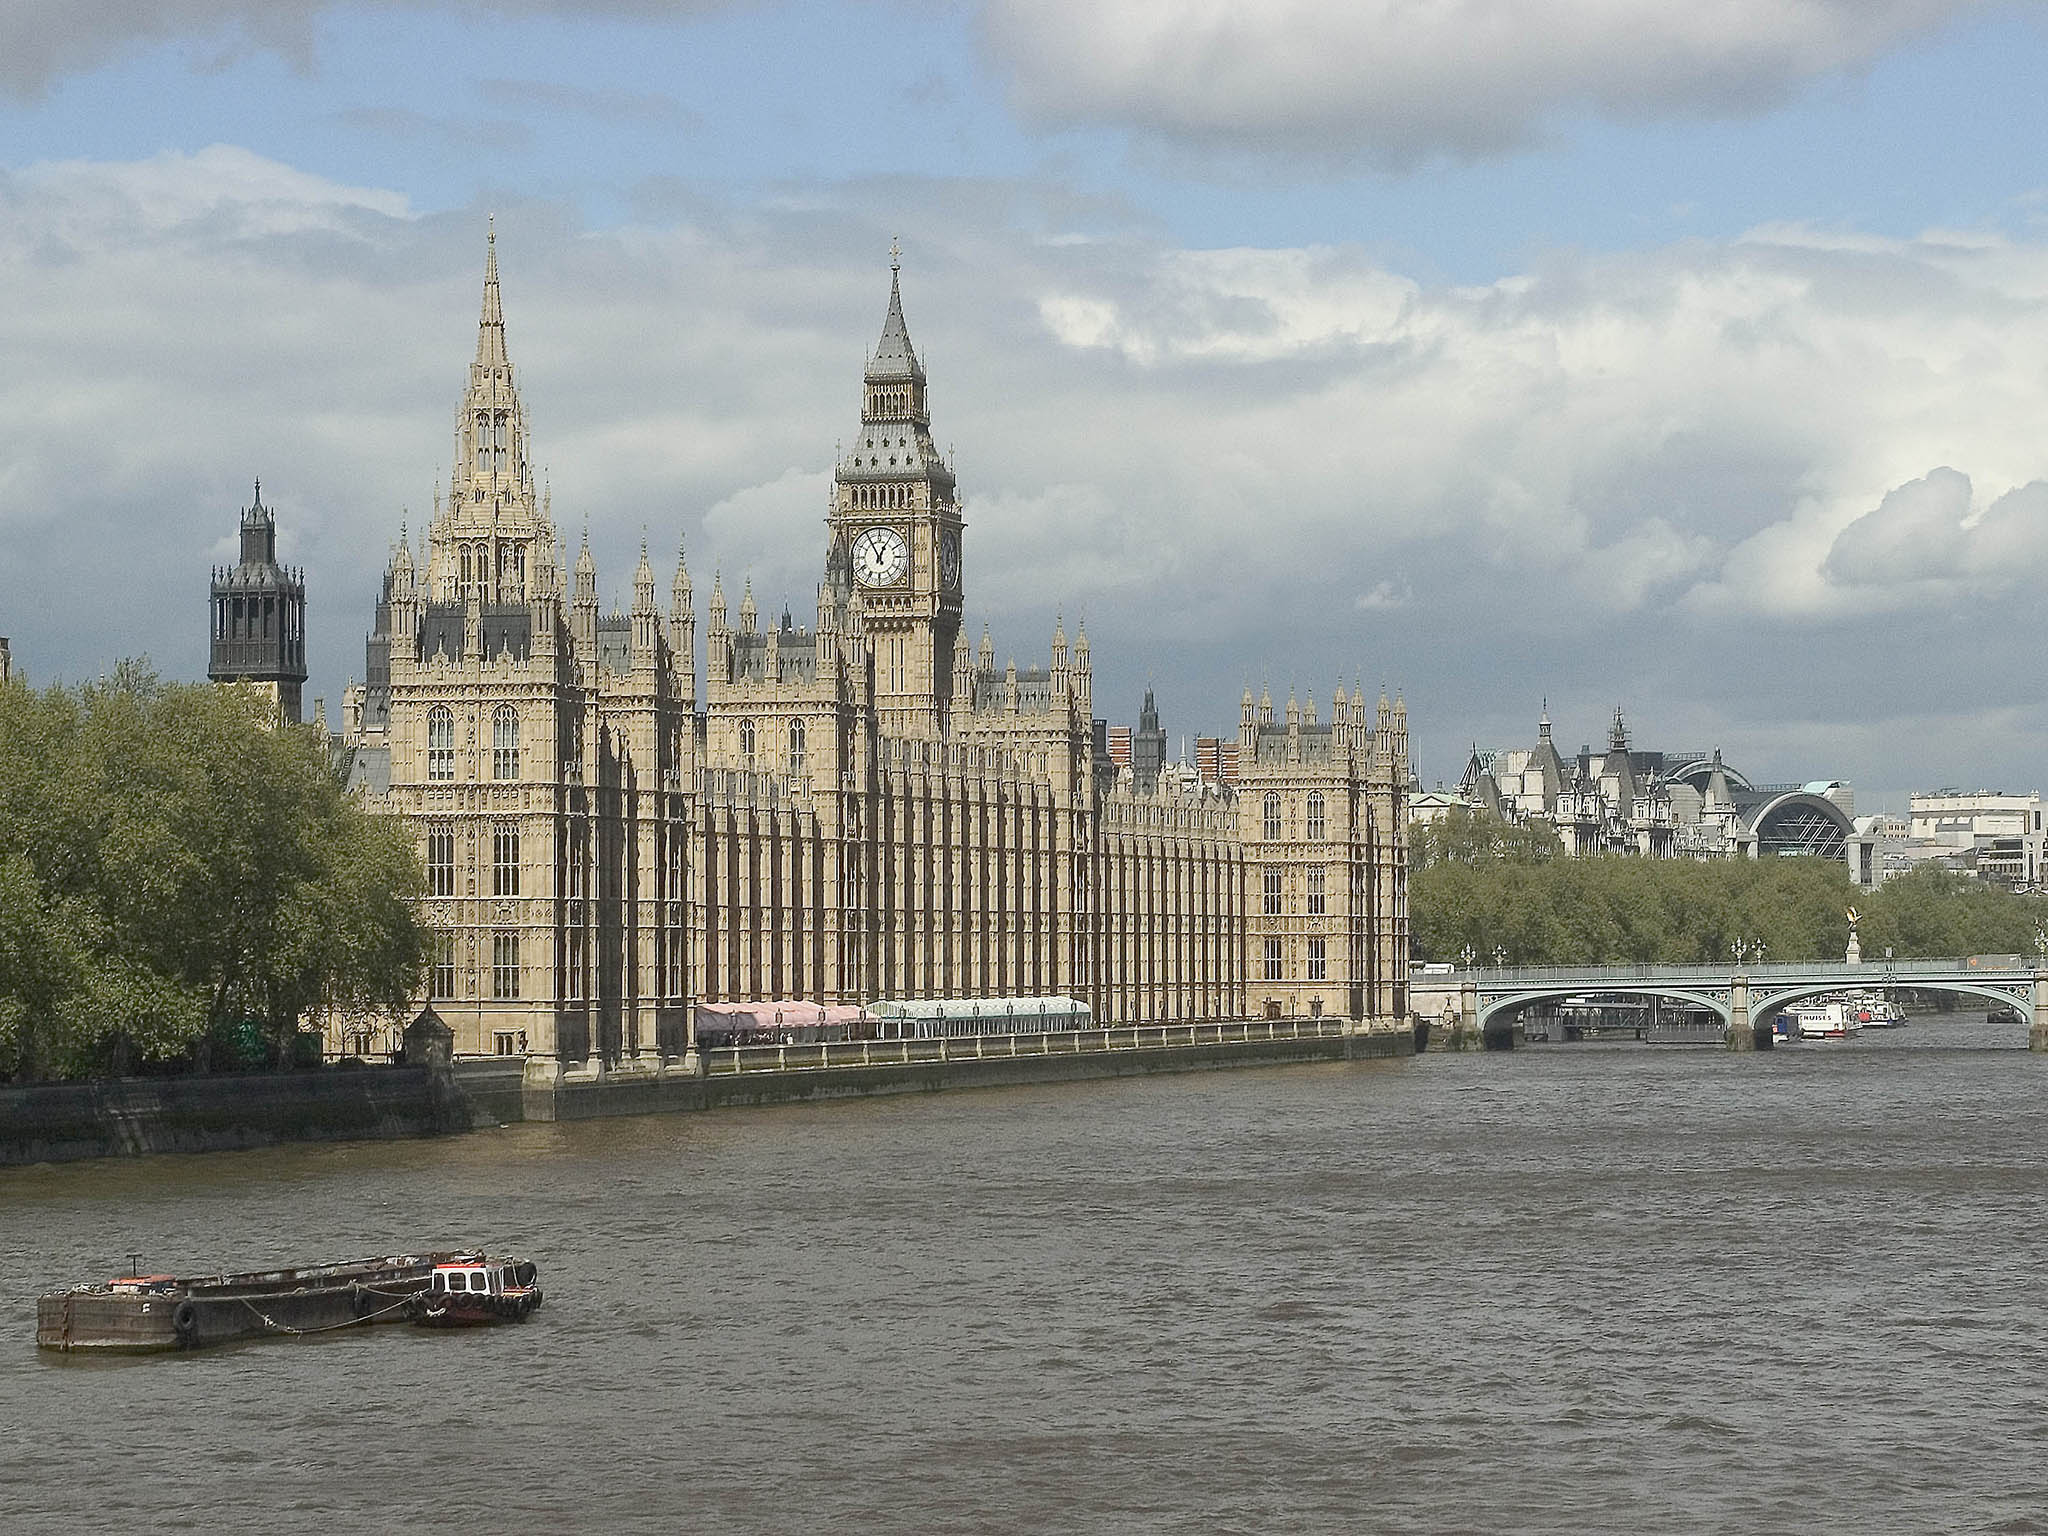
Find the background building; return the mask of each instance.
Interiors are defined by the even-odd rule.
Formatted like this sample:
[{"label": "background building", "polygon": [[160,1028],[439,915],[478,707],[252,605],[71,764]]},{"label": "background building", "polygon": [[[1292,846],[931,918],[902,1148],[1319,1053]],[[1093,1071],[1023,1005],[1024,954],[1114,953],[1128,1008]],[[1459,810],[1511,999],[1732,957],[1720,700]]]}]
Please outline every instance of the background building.
[{"label": "background building", "polygon": [[[1583,745],[1572,759],[1557,752],[1546,710],[1533,747],[1473,751],[1455,792],[1458,804],[1513,821],[1540,819],[1554,825],[1566,854],[1606,853],[1690,858],[1812,856],[1843,860],[1856,884],[1871,885],[1879,879],[1873,832],[1856,821],[1853,788],[1843,780],[1820,780],[1797,784],[1756,784],[1723,761],[1720,750],[1676,752],[1634,749],[1620,709],[1615,710],[1604,753]],[[1433,800],[1423,809],[1434,817],[1448,807]]]},{"label": "background building", "polygon": [[734,612],[715,577],[707,608],[700,673],[692,579],[679,556],[663,609],[643,546],[628,612],[601,612],[588,542],[570,567],[546,498],[536,494],[527,425],[509,360],[493,238],[449,491],[417,550],[401,535],[376,605],[364,683],[350,688],[345,733],[353,782],[372,804],[413,821],[425,859],[436,948],[430,993],[464,1053],[528,1054],[535,1072],[647,1069],[686,1052],[693,1003],[782,997],[841,1003],[900,998],[1068,994],[1111,1023],[1296,1013],[1395,1023],[1406,1015],[1405,709],[1338,694],[1329,725],[1291,704],[1284,726],[1246,696],[1236,753],[1242,792],[1197,771],[1165,771],[1163,732],[1149,691],[1127,765],[1113,762],[1106,725],[1094,717],[1089,639],[1055,625],[1046,666],[998,665],[987,628],[972,649],[963,622],[967,549],[953,473],[931,440],[925,373],[910,340],[894,275],[881,337],[862,379],[859,426],[839,463],[814,609],[764,621],[749,584]]},{"label": "background building", "polygon": [[2021,794],[1984,790],[1969,792],[1947,789],[1911,795],[1905,836],[1890,850],[1906,868],[1933,859],[2015,888],[2036,889],[2043,883],[2043,809],[2038,791]]}]

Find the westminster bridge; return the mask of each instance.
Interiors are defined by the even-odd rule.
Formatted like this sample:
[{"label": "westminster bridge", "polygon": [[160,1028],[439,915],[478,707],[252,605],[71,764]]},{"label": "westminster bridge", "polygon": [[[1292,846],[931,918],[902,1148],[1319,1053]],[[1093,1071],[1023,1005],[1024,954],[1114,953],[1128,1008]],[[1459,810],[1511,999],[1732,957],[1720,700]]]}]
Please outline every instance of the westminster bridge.
[{"label": "westminster bridge", "polygon": [[1839,961],[1736,965],[1605,965],[1537,967],[1467,967],[1437,974],[1418,973],[1411,980],[1411,1005],[1424,1019],[1466,1032],[1494,1047],[1513,1044],[1515,1017],[1533,1008],[1588,997],[1640,999],[1674,1003],[1718,1017],[1730,1049],[1747,1050],[1769,1042],[1772,1015],[1801,1001],[1837,992],[1900,989],[1951,994],[2017,1010],[2030,1024],[2030,1049],[2048,1052],[2048,967],[2011,957],[1959,959],[1889,960],[1866,963]]}]

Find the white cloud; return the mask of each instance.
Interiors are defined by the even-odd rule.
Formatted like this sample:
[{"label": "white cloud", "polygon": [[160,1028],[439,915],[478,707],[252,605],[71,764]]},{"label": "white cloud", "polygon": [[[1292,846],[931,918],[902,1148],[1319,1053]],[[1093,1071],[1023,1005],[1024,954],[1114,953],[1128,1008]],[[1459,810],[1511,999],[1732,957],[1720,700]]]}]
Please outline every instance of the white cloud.
[{"label": "white cloud", "polygon": [[1489,157],[1541,138],[1559,117],[1586,109],[1625,119],[1744,114],[1776,105],[1816,78],[1859,69],[1922,32],[1983,7],[1982,0],[1731,0],[1705,5],[1646,0],[1120,0],[987,0],[985,30],[992,52],[1011,77],[1015,101],[1028,113],[1050,123],[1105,122],[1183,144],[1408,166],[1436,157]]},{"label": "white cloud", "polygon": [[[825,485],[885,303],[890,233],[925,220],[903,278],[911,329],[932,368],[936,437],[955,446],[966,505],[969,632],[991,618],[1000,655],[1042,660],[1054,613],[1088,621],[1105,709],[1155,672],[1177,723],[1227,726],[1239,686],[1262,676],[1406,681],[1420,719],[1445,721],[1495,687],[1535,697],[1567,670],[1598,698],[1754,711],[1752,724],[1812,717],[1815,701],[1769,670],[1795,654],[1845,675],[1884,664],[1886,695],[1974,686],[1981,606],[2047,574],[2048,247],[1969,233],[1890,241],[1804,228],[1602,258],[1560,257],[1499,284],[1419,285],[1352,249],[1183,251],[1127,231],[1038,241],[1017,230],[1014,186],[874,182],[733,213],[702,202],[642,227],[594,234],[545,202],[502,207],[499,243],[511,345],[563,530],[589,522],[605,598],[621,596],[644,528],[662,567],[686,534],[701,604],[717,565],[733,602],[748,571],[763,613],[807,618],[823,558]],[[309,568],[316,690],[357,671],[378,569],[402,516],[424,522],[474,341],[482,214],[418,215],[393,193],[336,184],[238,150],[120,165],[65,164],[0,178],[0,553],[0,629],[36,676],[87,674],[143,649],[188,677],[202,669],[205,564],[229,555],[234,513],[255,474],[280,509],[285,555]]]}]

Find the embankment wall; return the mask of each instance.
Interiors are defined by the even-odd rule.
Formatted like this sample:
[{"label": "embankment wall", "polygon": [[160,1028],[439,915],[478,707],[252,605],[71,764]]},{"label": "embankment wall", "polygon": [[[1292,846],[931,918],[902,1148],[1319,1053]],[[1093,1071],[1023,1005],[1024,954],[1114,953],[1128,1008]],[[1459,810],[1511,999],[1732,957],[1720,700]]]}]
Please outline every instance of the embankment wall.
[{"label": "embankment wall", "polygon": [[364,1068],[0,1087],[0,1166],[118,1156],[237,1149],[285,1142],[423,1137],[528,1120],[555,1121],[797,1103],[819,1100],[1413,1054],[1414,1036],[1402,1032],[1089,1049],[1068,1053],[695,1074],[673,1066],[657,1071],[627,1069],[536,1084],[516,1059],[459,1060],[447,1074],[424,1067],[368,1066]]}]

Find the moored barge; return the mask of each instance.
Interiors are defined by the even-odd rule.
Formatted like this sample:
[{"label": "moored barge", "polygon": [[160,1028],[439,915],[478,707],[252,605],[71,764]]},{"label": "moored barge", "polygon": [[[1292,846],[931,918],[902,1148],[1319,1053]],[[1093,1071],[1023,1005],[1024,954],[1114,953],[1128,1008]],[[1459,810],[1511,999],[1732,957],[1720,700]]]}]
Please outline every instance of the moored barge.
[{"label": "moored barge", "polygon": [[39,1299],[37,1345],[53,1350],[116,1353],[143,1353],[196,1348],[253,1336],[300,1336],[413,1319],[440,1265],[486,1262],[482,1253],[468,1250],[357,1260],[332,1264],[201,1278],[143,1275],[80,1285]]}]

